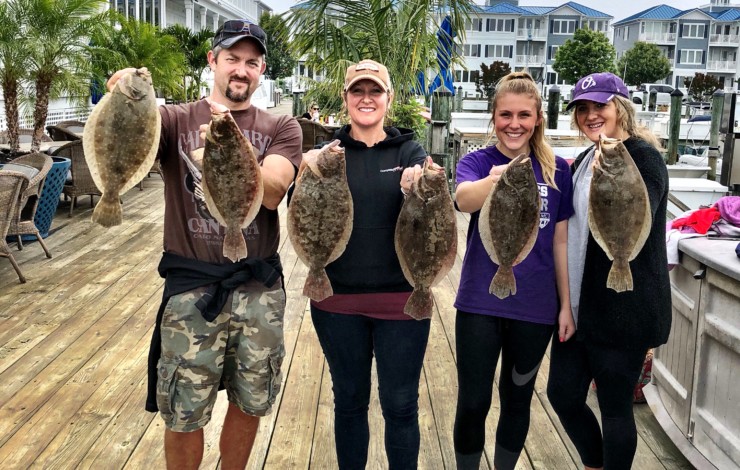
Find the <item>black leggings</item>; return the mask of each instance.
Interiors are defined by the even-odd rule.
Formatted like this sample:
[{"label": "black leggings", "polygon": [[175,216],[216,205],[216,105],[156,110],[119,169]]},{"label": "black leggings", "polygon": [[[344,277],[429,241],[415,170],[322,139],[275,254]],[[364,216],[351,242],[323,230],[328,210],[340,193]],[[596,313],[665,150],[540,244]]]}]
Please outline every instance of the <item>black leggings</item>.
[{"label": "black leggings", "polygon": [[494,460],[498,470],[513,468],[524,445],[529,428],[530,404],[538,369],[554,330],[554,326],[463,312],[458,310],[456,320],[456,341],[458,384],[458,398],[454,430],[454,447],[458,454],[473,454],[483,451],[485,438],[485,421],[491,405],[494,379],[499,353],[503,356],[499,384],[499,394],[501,410],[496,433],[496,449]]},{"label": "black leggings", "polygon": [[[647,351],[633,350],[623,350],[577,341],[577,335],[562,344],[554,337],[550,359],[550,369],[547,391],[548,398],[569,437],[577,449],[584,465],[591,467],[602,467],[606,470],[630,470],[637,446],[637,434],[633,411],[633,395]],[[602,419],[603,433],[594,414],[586,402],[589,386],[593,378],[596,384],[596,392]]]}]

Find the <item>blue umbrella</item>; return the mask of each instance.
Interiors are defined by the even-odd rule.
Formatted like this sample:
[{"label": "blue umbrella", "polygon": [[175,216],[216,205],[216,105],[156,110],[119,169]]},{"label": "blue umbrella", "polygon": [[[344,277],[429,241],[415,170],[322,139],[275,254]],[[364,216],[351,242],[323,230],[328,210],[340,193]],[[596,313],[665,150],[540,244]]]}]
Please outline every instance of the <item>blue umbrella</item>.
[{"label": "blue umbrella", "polygon": [[428,93],[431,94],[442,85],[454,95],[455,91],[453,83],[452,75],[449,69],[451,54],[452,56],[453,39],[456,35],[452,28],[450,17],[446,16],[441,25],[437,34],[438,39],[437,54],[438,62],[440,66],[440,71],[430,85]]}]

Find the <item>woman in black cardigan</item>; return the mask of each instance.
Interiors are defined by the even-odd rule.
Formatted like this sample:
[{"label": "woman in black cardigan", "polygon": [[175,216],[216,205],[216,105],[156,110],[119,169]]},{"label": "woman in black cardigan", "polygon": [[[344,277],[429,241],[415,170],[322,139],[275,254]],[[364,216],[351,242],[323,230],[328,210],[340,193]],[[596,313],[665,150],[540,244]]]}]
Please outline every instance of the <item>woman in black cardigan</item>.
[{"label": "woman in black cardigan", "polygon": [[[668,174],[655,137],[649,130],[637,124],[626,86],[621,79],[610,73],[595,73],[578,80],[568,109],[575,108],[573,119],[582,133],[596,144],[600,135],[621,139],[632,157],[645,183],[649,199],[652,224],[647,240],[640,252],[630,264],[634,285],[633,290],[619,293],[607,287],[607,277],[612,263],[593,237],[588,228],[588,200],[595,146],[579,156],[573,166],[573,199],[575,214],[569,221],[568,261],[572,309],[577,326],[576,336],[566,342],[553,341],[548,389],[548,398],[578,451],[586,469],[630,469],[636,449],[637,435],[632,407],[633,395],[647,350],[667,342],[671,321],[671,302],[665,242],[665,230],[668,189]],[[602,428],[586,402],[589,386],[592,380],[596,381]]]}]

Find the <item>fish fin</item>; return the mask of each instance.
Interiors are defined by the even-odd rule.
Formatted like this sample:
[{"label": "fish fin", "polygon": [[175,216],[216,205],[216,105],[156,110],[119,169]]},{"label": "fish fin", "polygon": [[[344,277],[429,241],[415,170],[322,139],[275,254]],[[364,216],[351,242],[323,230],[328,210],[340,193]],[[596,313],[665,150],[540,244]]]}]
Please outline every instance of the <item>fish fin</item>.
[{"label": "fish fin", "polygon": [[105,192],[95,207],[92,217],[92,221],[106,227],[110,227],[122,224],[122,207],[118,193],[114,195]]},{"label": "fish fin", "polygon": [[510,295],[515,295],[517,291],[516,282],[512,267],[507,268],[500,265],[493,278],[489,288],[489,293],[495,295],[500,299],[504,299]]},{"label": "fish fin", "polygon": [[629,263],[625,260],[619,260],[615,259],[608,274],[607,287],[612,289],[617,292],[632,291],[633,289],[633,280]]},{"label": "fish fin", "polygon": [[427,319],[432,317],[433,309],[433,299],[431,289],[427,287],[417,286],[412,293],[404,307],[404,313],[417,320]]},{"label": "fish fin", "polygon": [[236,262],[247,257],[247,245],[240,227],[228,227],[227,226],[223,244],[223,255],[233,262]]},{"label": "fish fin", "polygon": [[650,203],[646,188],[643,182],[642,189],[644,192],[644,198],[645,202],[644,207],[645,213],[644,211],[643,223],[641,227],[640,233],[636,241],[635,246],[632,251],[629,261],[633,260],[640,252],[646,241],[651,231],[653,221],[652,220]]},{"label": "fish fin", "polygon": [[310,269],[305,281],[303,291],[303,295],[315,301],[321,301],[333,295],[333,290],[329,279],[324,269],[320,268],[321,269]]}]

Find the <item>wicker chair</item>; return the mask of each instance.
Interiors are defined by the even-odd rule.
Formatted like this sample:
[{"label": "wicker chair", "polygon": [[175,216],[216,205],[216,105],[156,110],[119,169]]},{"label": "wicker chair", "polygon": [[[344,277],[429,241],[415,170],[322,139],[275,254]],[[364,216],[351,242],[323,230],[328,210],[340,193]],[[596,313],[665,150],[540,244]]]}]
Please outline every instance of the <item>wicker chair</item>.
[{"label": "wicker chair", "polygon": [[302,152],[306,152],[315,148],[316,144],[329,140],[330,140],[333,135],[333,131],[316,122],[303,118],[298,118],[297,120],[301,127],[303,136]]},{"label": "wicker chair", "polygon": [[32,235],[36,237],[48,258],[52,257],[35,224],[34,220],[43,188],[46,176],[51,168],[53,161],[50,156],[40,153],[32,153],[14,159],[9,164],[25,165],[38,171],[28,180],[28,184],[22,188],[19,198],[15,217],[11,222],[7,235],[17,237],[18,250],[23,250],[22,235]]},{"label": "wicker chair", "polygon": [[85,124],[84,122],[73,120],[59,122],[55,125],[46,126],[46,129],[52,140],[57,141],[69,141],[80,140],[80,135],[84,129]]},{"label": "wicker chair", "polygon": [[22,186],[26,185],[28,180],[24,174],[17,172],[6,170],[0,171],[0,257],[4,257],[9,259],[18,276],[21,283],[25,283],[26,280],[10,250],[6,242],[6,236],[10,226],[15,216],[16,212],[17,203]]},{"label": "wicker chair", "polygon": [[[33,134],[33,129],[19,129],[18,135],[19,139],[19,143],[31,143]],[[8,131],[2,131],[0,134],[0,144],[9,144]],[[41,141],[46,142],[53,141],[47,134],[42,134]]]},{"label": "wicker chair", "polygon": [[71,181],[67,181],[63,188],[63,194],[71,199],[69,214],[70,218],[72,215],[77,196],[90,195],[92,208],[93,204],[93,195],[101,196],[102,194],[93,181],[85,156],[83,148],[82,140],[76,140],[62,146],[52,151],[52,156],[68,157],[71,161]]}]

